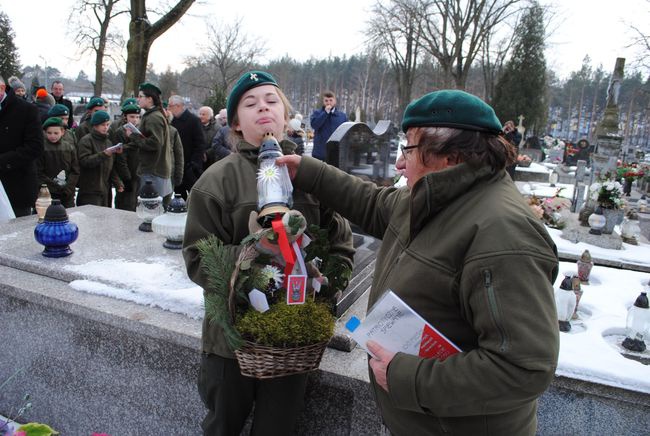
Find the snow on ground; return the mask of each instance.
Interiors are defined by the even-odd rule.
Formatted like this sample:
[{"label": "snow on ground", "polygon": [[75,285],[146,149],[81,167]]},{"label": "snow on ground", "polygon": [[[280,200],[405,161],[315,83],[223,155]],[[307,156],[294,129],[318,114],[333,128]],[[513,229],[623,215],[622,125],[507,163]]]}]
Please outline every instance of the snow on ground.
[{"label": "snow on ground", "polygon": [[[589,285],[582,285],[583,294],[579,304],[579,320],[572,321],[572,331],[567,333],[560,332],[560,351],[557,375],[580,379],[636,391],[650,393],[650,366],[623,357],[614,346],[610,345],[603,335],[620,335],[620,341],[625,333],[627,311],[642,291],[649,291],[647,284],[650,279],[650,274],[613,268],[594,266],[591,273]],[[564,276],[578,274],[575,262],[560,262],[560,273],[554,287],[558,288]]]},{"label": "snow on ground", "polygon": [[184,265],[171,263],[166,259],[153,259],[149,262],[135,262],[122,259],[109,259],[89,262],[85,264],[64,266],[64,268],[84,275],[88,279],[71,281],[70,286],[74,289],[90,293],[107,296],[134,302],[138,304],[159,307],[173,312],[185,314],[196,319],[203,318],[203,296],[202,289],[189,280],[186,274]]}]

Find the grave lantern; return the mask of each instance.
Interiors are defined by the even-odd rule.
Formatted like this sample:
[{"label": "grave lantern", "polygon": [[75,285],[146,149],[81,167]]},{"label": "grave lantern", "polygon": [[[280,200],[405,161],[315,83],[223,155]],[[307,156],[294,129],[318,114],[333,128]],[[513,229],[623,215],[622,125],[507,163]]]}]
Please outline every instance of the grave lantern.
[{"label": "grave lantern", "polygon": [[39,189],[39,193],[34,206],[38,216],[38,223],[43,223],[45,215],[48,208],[52,203],[52,198],[49,190],[46,184],[42,184]]},{"label": "grave lantern", "polygon": [[293,187],[286,166],[275,164],[276,159],[283,155],[280,145],[272,133],[267,133],[263,139],[258,158],[257,186],[258,198],[259,222],[264,227],[270,227],[272,219],[279,214],[281,215],[289,211],[293,203],[292,194]]},{"label": "grave lantern", "polygon": [[642,352],[646,350],[646,346],[644,340],[648,329],[650,329],[650,313],[649,304],[646,292],[641,292],[633,305],[629,308],[626,322],[627,332],[626,338],[622,343],[623,347],[631,351]]},{"label": "grave lantern", "polygon": [[623,241],[630,244],[634,245],[638,245],[638,241],[640,236],[641,231],[638,222],[638,215],[632,210],[627,213],[621,225],[621,236]]},{"label": "grave lantern", "polygon": [[175,194],[168,208],[166,213],[156,217],[152,220],[151,224],[153,232],[166,238],[163,247],[171,249],[181,249],[185,228],[187,216],[187,208],[186,203],[180,194]]},{"label": "grave lantern", "polygon": [[140,192],[140,194],[137,199],[137,203],[136,212],[138,217],[143,220],[138,229],[145,232],[152,232],[151,223],[153,219],[163,213],[162,199],[154,189],[152,181],[146,181]]},{"label": "grave lantern", "polygon": [[559,180],[559,173],[558,173],[556,168],[554,168],[549,174],[549,183],[551,187],[555,187]]},{"label": "grave lantern", "polygon": [[578,277],[580,278],[581,282],[585,284],[589,284],[589,279],[590,273],[594,265],[589,250],[585,249],[578,261],[577,260]]},{"label": "grave lantern", "polygon": [[69,256],[72,252],[69,245],[77,239],[79,232],[77,225],[69,220],[65,208],[58,199],[54,199],[46,211],[43,222],[38,224],[34,230],[34,236],[37,242],[44,245],[43,256],[55,258]]},{"label": "grave lantern", "polygon": [[588,223],[591,228],[589,232],[591,234],[598,235],[602,235],[602,230],[605,226],[606,222],[606,218],[604,216],[601,208],[597,207],[595,211],[589,216]]},{"label": "grave lantern", "polygon": [[637,201],[637,208],[639,212],[645,213],[647,210],[648,203],[645,195],[644,195],[638,200]]},{"label": "grave lantern", "polygon": [[571,326],[570,321],[576,308],[576,296],[573,290],[571,277],[565,276],[561,283],[560,287],[555,292],[555,299],[558,317],[559,327],[560,331],[567,332],[571,330]]}]

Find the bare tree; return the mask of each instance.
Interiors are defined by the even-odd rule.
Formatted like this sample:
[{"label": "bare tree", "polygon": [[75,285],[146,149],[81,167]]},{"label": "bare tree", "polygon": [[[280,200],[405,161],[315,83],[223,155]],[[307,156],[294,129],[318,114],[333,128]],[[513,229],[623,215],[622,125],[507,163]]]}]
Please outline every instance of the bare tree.
[{"label": "bare tree", "polygon": [[124,43],[122,36],[117,32],[109,32],[111,21],[120,15],[128,13],[128,9],[119,4],[121,0],[82,0],[74,5],[68,18],[71,25],[70,31],[74,30],[74,42],[79,46],[81,54],[91,52],[95,54],[95,71],[94,94],[98,96],[102,94],[104,63],[105,58],[110,58],[116,65],[121,64],[118,60],[120,51]]},{"label": "bare tree", "polygon": [[394,72],[398,93],[398,112],[402,113],[410,101],[418,63],[418,57],[421,52],[422,11],[419,6],[418,0],[391,0],[384,3],[380,0],[373,6],[367,28],[367,35],[370,43],[384,51]]},{"label": "bare tree", "polygon": [[203,49],[203,54],[190,61],[195,64],[203,64],[212,75],[211,80],[212,88],[217,87],[225,92],[231,84],[253,64],[254,60],[265,52],[265,41],[260,38],[250,36],[243,32],[242,18],[237,18],[234,22],[222,24],[213,24],[210,19],[206,22],[207,30],[206,36],[209,43]]},{"label": "bare tree", "polygon": [[150,22],[147,16],[146,0],[131,0],[131,19],[129,27],[129,39],[127,45],[127,56],[125,80],[125,85],[123,93],[123,98],[129,95],[136,95],[138,85],[145,81],[149,52],[153,42],[179,20],[196,0],[180,0],[154,23]]},{"label": "bare tree", "polygon": [[[639,27],[634,25],[630,25],[630,27],[634,33],[634,36],[631,43],[628,47],[636,47],[639,51],[639,56],[636,61],[638,65],[646,69],[650,69],[650,33],[645,32]],[[646,0],[646,1],[650,9],[650,0]]]},{"label": "bare tree", "polygon": [[481,50],[485,41],[507,17],[516,12],[515,7],[521,0],[419,0],[420,8],[424,13],[426,18],[423,22],[423,31],[422,38],[424,50],[431,54],[440,64],[443,74],[443,86],[449,89],[453,85],[458,89],[464,89],[469,72],[472,64]]}]

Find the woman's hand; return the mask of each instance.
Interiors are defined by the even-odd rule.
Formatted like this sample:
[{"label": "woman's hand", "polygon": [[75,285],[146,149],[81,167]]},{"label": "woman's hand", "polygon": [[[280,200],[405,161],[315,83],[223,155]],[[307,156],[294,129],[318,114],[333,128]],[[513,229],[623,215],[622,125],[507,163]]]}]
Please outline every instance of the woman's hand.
[{"label": "woman's hand", "polygon": [[389,390],[387,379],[387,371],[389,365],[396,353],[390,352],[382,347],[374,341],[368,341],[367,344],[368,350],[377,357],[371,357],[369,364],[373,372],[376,381],[387,393]]},{"label": "woman's hand", "polygon": [[301,161],[301,155],[285,155],[280,157],[276,159],[275,163],[282,165],[286,165],[291,179],[293,180],[295,177],[299,166]]}]

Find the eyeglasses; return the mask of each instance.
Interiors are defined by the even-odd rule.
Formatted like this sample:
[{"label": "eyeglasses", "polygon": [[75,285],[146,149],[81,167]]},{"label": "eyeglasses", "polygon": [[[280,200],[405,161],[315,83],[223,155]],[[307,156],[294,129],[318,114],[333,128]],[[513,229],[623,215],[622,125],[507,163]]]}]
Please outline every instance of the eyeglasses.
[{"label": "eyeglasses", "polygon": [[412,145],[406,146],[400,145],[400,149],[402,153],[402,156],[406,159],[407,156],[409,151],[422,146],[424,144],[415,144],[417,145]]}]

